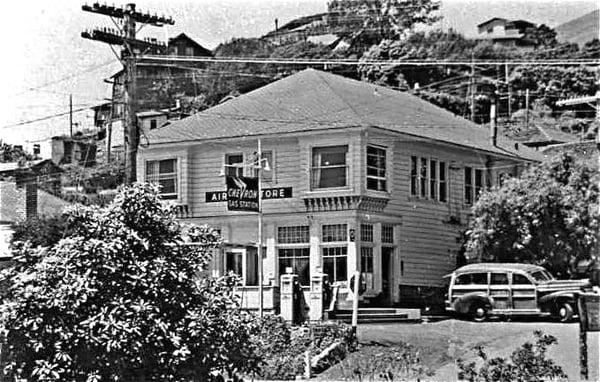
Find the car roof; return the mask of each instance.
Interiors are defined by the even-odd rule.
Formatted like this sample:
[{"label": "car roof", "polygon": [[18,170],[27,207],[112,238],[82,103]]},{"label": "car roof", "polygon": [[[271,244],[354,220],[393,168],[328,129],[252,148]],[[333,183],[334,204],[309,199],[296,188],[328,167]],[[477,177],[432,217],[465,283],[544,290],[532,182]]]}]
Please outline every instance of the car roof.
[{"label": "car roof", "polygon": [[520,271],[531,272],[535,271],[546,270],[543,267],[531,264],[513,263],[477,263],[464,266],[455,270],[455,273],[464,273],[480,271]]}]

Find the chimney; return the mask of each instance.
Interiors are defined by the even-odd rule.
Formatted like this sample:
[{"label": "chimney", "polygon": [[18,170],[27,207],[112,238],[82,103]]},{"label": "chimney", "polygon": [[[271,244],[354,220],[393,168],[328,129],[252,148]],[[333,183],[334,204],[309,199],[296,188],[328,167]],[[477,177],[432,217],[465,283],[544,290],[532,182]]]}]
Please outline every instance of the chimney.
[{"label": "chimney", "polygon": [[275,31],[278,31],[278,20],[279,19],[275,18]]}]

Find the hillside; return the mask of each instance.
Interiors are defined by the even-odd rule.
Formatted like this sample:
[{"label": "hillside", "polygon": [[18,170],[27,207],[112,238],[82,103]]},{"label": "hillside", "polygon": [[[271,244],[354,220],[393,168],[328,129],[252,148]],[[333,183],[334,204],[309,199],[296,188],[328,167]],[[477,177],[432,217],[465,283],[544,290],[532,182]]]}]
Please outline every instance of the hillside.
[{"label": "hillside", "polygon": [[596,10],[557,26],[555,29],[557,33],[557,39],[562,42],[578,43],[580,46],[589,41],[598,38],[600,21],[600,10]]}]

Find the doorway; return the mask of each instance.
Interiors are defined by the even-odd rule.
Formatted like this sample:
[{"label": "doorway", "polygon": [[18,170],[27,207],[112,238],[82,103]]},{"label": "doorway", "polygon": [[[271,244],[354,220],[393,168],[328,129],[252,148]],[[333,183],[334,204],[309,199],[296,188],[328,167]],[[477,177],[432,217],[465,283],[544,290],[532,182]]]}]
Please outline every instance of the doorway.
[{"label": "doorway", "polygon": [[391,306],[393,302],[393,287],[394,283],[393,276],[393,261],[394,247],[382,247],[381,254],[381,266],[382,288],[382,300],[383,304],[387,306]]}]

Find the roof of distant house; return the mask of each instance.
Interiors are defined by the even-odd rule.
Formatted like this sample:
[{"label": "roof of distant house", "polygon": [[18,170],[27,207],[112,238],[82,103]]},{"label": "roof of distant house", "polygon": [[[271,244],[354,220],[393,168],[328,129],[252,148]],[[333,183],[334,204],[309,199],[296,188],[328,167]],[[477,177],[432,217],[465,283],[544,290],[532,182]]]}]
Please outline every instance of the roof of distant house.
[{"label": "roof of distant house", "polygon": [[501,21],[508,22],[508,20],[503,18],[495,17],[476,25],[478,26],[476,27],[480,27],[490,23],[497,20]]},{"label": "roof of distant house", "polygon": [[373,127],[397,132],[413,136],[508,156],[536,160],[542,159],[540,153],[499,135],[496,147],[490,143],[488,129],[457,116],[416,96],[376,85],[312,69],[307,69],[295,74],[171,124],[161,129],[151,131],[148,135],[149,144],[160,144],[228,138],[340,129],[352,127]]},{"label": "roof of distant house", "polygon": [[51,166],[57,170],[55,171],[62,171],[59,166],[54,164],[51,159],[41,159],[25,162],[8,162],[0,163],[0,175],[11,175],[16,172],[23,171],[35,171],[47,165]]},{"label": "roof of distant house", "polygon": [[169,45],[171,45],[175,42],[179,40],[184,40],[188,42],[200,50],[201,54],[201,55],[206,56],[214,56],[213,55],[212,51],[204,47],[197,42],[186,34],[182,32],[183,33],[181,33],[175,37],[171,38],[169,38]]}]

